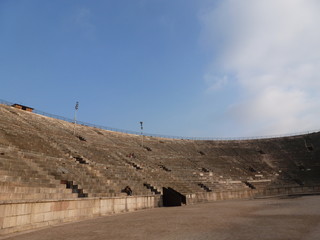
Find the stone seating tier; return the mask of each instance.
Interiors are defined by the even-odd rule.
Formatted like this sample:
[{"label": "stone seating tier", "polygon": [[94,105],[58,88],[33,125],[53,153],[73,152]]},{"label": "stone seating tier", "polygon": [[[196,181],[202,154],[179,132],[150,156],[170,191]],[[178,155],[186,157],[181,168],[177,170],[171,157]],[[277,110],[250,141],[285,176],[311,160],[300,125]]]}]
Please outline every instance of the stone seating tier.
[{"label": "stone seating tier", "polygon": [[[141,146],[141,136],[108,131],[95,128],[77,125],[75,135],[73,134],[74,124],[1,105],[0,110],[0,177],[4,182],[31,187],[36,189],[49,188],[64,189],[74,196],[73,189],[65,189],[67,181],[90,197],[117,196],[123,196],[122,189],[129,185],[135,195],[150,195],[154,194],[149,185],[161,193],[163,187],[170,187],[181,193],[188,194],[198,192],[235,190],[251,188],[244,182],[250,183],[257,188],[267,188],[275,186],[296,185],[319,183],[319,154],[320,135],[316,134],[283,138],[237,141],[202,141],[163,139],[152,137],[144,137],[144,147]],[[50,197],[51,192],[44,191],[45,197]],[[65,194],[58,189],[56,193]],[[134,157],[127,156],[134,152]],[[270,180],[263,183],[263,180]]]}]

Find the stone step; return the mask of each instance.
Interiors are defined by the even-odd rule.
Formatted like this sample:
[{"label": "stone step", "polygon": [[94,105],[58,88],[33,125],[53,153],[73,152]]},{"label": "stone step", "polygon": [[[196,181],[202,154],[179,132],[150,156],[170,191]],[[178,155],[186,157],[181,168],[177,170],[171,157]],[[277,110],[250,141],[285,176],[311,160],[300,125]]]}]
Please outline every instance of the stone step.
[{"label": "stone step", "polygon": [[1,186],[0,187],[0,192],[3,193],[71,193],[70,189],[62,188],[52,188],[38,187],[20,186],[7,185],[3,185]]},{"label": "stone step", "polygon": [[77,194],[67,193],[1,193],[0,196],[0,200],[32,200],[51,199],[66,199],[77,198]]},{"label": "stone step", "polygon": [[55,188],[60,186],[60,184],[47,182],[42,182],[41,180],[37,179],[36,179],[37,181],[29,179],[24,179],[19,177],[5,176],[0,176],[0,183],[2,182],[6,183],[7,182],[17,183],[19,185],[29,186],[38,187],[44,187]]}]

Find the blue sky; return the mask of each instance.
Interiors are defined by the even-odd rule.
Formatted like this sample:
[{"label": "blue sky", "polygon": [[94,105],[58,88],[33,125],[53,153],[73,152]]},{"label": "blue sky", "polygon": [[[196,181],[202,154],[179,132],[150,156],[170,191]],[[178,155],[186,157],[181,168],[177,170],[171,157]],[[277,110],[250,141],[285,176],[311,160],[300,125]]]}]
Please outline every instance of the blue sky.
[{"label": "blue sky", "polygon": [[77,0],[0,0],[0,99],[23,104],[51,113],[72,118],[75,102],[79,101],[78,120],[116,128],[138,131],[140,121],[144,122],[145,131],[158,134],[199,137],[242,137],[263,135],[284,134],[319,129],[319,102],[320,32],[319,2],[315,0],[245,0],[241,1],[231,0],[120,0],[91,1]]}]

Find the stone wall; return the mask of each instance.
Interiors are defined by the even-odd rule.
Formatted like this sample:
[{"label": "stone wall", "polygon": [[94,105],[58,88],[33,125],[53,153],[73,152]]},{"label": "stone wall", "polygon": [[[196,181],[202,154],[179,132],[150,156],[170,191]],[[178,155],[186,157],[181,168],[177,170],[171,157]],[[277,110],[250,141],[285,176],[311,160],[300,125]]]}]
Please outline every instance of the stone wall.
[{"label": "stone wall", "polygon": [[[141,196],[106,198],[93,198],[62,200],[55,200],[14,202],[0,203],[0,236],[16,232],[50,226],[67,222],[71,222],[88,219],[101,216],[134,211],[144,209],[162,207],[162,199],[160,195],[152,196]],[[187,194],[187,204],[194,204],[202,202],[209,202],[221,200],[240,199],[248,199],[258,197],[276,196],[296,194],[320,194],[320,186],[313,186],[309,187],[288,187],[257,190],[230,191],[199,193]]]},{"label": "stone wall", "polygon": [[269,189],[256,189],[236,191],[229,191],[198,193],[189,194],[185,197],[187,197],[187,204],[194,204],[204,202],[208,202],[221,200],[240,199],[246,199],[262,197],[275,196],[299,195],[308,194],[320,194],[320,186],[310,186],[308,187],[281,187]]},{"label": "stone wall", "polygon": [[93,198],[65,200],[40,201],[9,202],[0,204],[0,236],[15,232],[39,228],[62,223],[82,220],[107,215],[158,207],[162,207],[162,201],[159,195],[153,196],[137,196],[117,198]]}]

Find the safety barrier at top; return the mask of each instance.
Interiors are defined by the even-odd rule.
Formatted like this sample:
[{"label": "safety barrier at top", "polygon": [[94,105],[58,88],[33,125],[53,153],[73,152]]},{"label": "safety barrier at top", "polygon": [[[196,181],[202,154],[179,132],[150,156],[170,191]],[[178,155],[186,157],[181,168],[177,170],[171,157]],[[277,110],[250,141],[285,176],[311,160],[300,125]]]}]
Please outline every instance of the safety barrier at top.
[{"label": "safety barrier at top", "polygon": [[[228,138],[216,137],[217,138],[211,137],[196,137],[174,136],[158,134],[144,133],[143,134],[144,136],[153,137],[173,139],[190,140],[214,140],[218,141],[247,140],[268,139],[275,138],[295,136],[296,136],[318,132],[320,131],[318,130],[314,130],[310,131],[300,132],[295,133],[279,135],[260,136],[248,137],[232,137]],[[105,130],[123,133],[137,135],[141,135],[141,132],[134,131],[114,128],[98,125],[93,124],[80,121],[77,120],[76,123],[80,125],[92,127]],[[35,109],[33,109],[33,112],[41,115],[73,123],[74,123],[74,119],[72,119],[48,113]],[[0,104],[11,106],[14,104],[5,100],[0,99]]]}]

